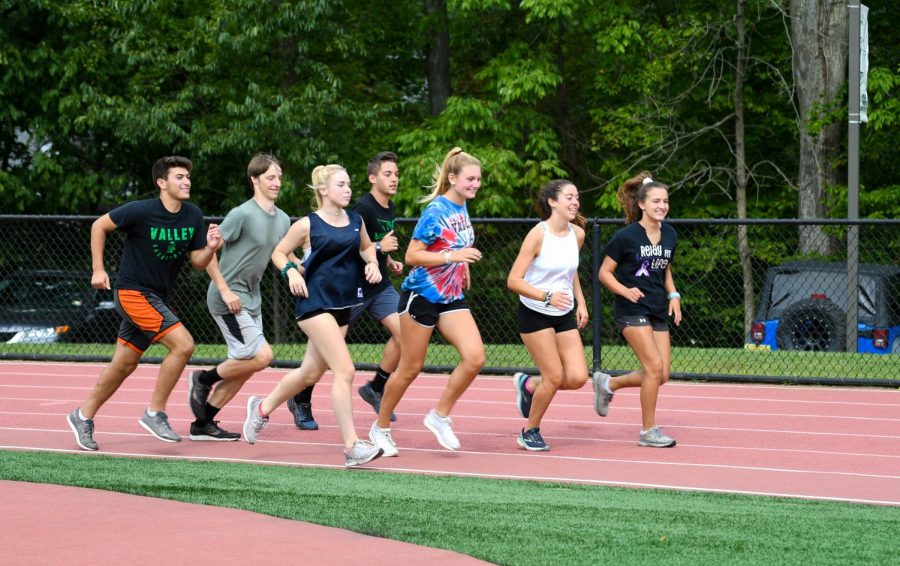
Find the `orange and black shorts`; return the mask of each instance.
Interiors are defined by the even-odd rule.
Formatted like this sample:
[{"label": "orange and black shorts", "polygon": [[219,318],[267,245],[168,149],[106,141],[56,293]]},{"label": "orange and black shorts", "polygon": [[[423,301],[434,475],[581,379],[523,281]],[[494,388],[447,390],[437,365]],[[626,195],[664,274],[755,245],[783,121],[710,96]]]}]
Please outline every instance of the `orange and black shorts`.
[{"label": "orange and black shorts", "polygon": [[172,330],[183,324],[161,298],[149,292],[136,290],[122,290],[116,289],[114,293],[114,303],[118,312],[123,319],[118,332],[118,342],[138,353],[142,353]]}]

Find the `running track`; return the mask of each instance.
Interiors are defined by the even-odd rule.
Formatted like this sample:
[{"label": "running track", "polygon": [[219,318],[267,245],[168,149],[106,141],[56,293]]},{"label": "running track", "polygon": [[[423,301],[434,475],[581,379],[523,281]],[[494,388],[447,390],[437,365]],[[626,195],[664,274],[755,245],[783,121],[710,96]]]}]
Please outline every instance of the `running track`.
[{"label": "running track", "polygon": [[[392,428],[401,456],[376,461],[368,467],[397,472],[570,482],[589,484],[743,493],[900,506],[900,391],[874,388],[818,387],[668,383],[661,391],[657,417],[666,432],[679,441],[673,449],[640,448],[635,444],[641,418],[637,390],[618,391],[606,419],[593,413],[590,383],[578,391],[560,391],[545,417],[541,431],[553,450],[545,453],[528,453],[516,447],[515,436],[523,423],[514,406],[515,395],[509,377],[479,377],[456,406],[452,419],[463,448],[457,452],[443,450],[421,421],[442,390],[447,376],[423,375],[412,385],[397,411],[398,419]],[[189,441],[186,437],[191,417],[187,402],[186,377],[181,378],[167,409],[173,427],[186,438],[178,445],[156,441],[136,423],[150,396],[158,367],[141,365],[95,418],[99,454],[343,468],[340,436],[330,409],[330,373],[314,392],[313,404],[320,431],[298,432],[284,406],[275,412],[256,445]],[[64,416],[88,395],[102,364],[0,363],[0,449],[87,453],[78,449]],[[240,431],[248,395],[267,395],[285,370],[267,370],[251,379],[236,399],[218,415],[224,429]],[[365,437],[375,413],[357,396],[353,399],[358,432]],[[357,387],[370,375],[359,373]]]}]

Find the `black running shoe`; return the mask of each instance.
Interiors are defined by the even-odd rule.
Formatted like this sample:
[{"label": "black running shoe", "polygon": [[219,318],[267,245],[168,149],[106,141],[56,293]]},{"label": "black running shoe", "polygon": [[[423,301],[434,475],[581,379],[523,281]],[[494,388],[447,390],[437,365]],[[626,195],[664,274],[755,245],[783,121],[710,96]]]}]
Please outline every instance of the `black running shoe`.
[{"label": "black running shoe", "polygon": [[527,418],[529,417],[533,394],[527,390],[526,383],[530,376],[521,372],[516,372],[514,375],[513,385],[516,391],[517,397],[516,401],[518,410],[522,417]]},{"label": "black running shoe", "polygon": [[319,427],[312,414],[311,407],[311,403],[297,403],[292,396],[287,402],[287,407],[294,417],[295,426],[301,430],[318,430]]},{"label": "black running shoe", "polygon": [[[383,392],[377,392],[372,387],[371,382],[369,382],[359,388],[358,392],[361,398],[369,404],[371,405],[376,414],[379,414],[381,402],[383,396]],[[390,421],[392,422],[396,421],[396,416],[393,412],[390,417]]]},{"label": "black running shoe", "polygon": [[204,426],[198,426],[192,422],[190,429],[190,440],[197,441],[236,441],[240,439],[241,435],[237,433],[228,432],[218,426],[218,421],[213,421]]}]

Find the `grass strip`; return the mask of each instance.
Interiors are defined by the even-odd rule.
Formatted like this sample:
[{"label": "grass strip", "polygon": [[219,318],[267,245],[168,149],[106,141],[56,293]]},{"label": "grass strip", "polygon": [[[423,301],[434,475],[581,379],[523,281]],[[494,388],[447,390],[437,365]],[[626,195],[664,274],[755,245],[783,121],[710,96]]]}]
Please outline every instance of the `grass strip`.
[{"label": "grass strip", "polygon": [[900,515],[897,508],[779,498],[642,489],[626,489],[568,484],[387,473],[369,470],[336,470],[248,464],[180,461],[0,450],[0,479],[87,487],[253,511],[274,516],[332,526],[367,534],[465,553],[493,563],[515,565],[576,564],[695,564],[699,563],[756,564],[891,564],[896,558],[896,533],[900,531]]},{"label": "grass strip", "polygon": [[[742,376],[779,376],[809,378],[823,378],[880,379],[900,375],[900,356],[846,353],[842,352],[759,351],[739,349],[675,347],[672,351],[672,371],[676,373],[719,374]],[[0,344],[0,354],[55,355],[96,355],[111,356],[115,348],[112,344]],[[521,344],[484,344],[488,367],[532,368],[534,364],[527,351]],[[605,370],[626,371],[638,369],[640,364],[628,346],[610,345],[602,348],[602,366]],[[378,364],[383,356],[383,344],[361,344],[353,343],[348,345],[353,359],[357,364]],[[425,361],[426,365],[455,365],[458,361],[458,354],[453,347],[445,344],[430,344]],[[300,362],[305,352],[306,344],[273,344],[277,360]],[[196,344],[195,359],[225,359],[227,355],[226,346],[217,344]],[[146,357],[163,357],[168,353],[163,345],[153,345],[146,353]],[[588,360],[593,358],[592,347],[585,346],[585,355]]]}]

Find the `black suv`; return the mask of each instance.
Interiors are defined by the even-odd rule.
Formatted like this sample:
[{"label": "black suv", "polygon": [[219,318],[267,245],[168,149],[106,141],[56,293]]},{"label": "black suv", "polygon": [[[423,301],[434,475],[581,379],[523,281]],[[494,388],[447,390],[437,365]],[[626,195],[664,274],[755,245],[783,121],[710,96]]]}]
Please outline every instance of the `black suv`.
[{"label": "black suv", "polygon": [[45,270],[19,270],[0,280],[0,343],[47,343],[58,342],[111,343],[115,341],[120,319],[115,309],[111,291],[94,289],[90,284],[91,274],[84,272]]},{"label": "black suv", "polygon": [[[810,261],[793,261],[779,266],[769,268],[761,295],[760,302],[747,344],[747,348],[772,350],[845,351],[847,338],[846,317],[848,305],[847,264]],[[858,310],[858,335],[856,352],[879,354],[900,353],[900,266],[869,264],[860,264],[858,270],[858,299],[855,306]]]}]

